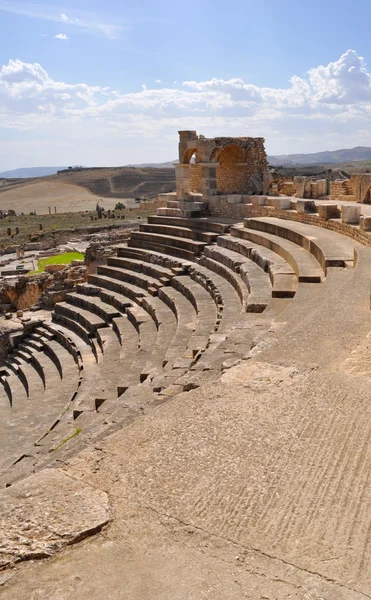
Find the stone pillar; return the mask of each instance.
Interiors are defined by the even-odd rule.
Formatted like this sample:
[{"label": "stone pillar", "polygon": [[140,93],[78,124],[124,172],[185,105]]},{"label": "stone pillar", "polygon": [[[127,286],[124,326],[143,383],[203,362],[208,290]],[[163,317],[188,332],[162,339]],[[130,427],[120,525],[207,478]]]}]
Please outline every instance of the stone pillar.
[{"label": "stone pillar", "polygon": [[201,191],[203,195],[203,199],[206,203],[210,197],[217,195],[217,190],[216,169],[219,163],[198,163],[201,167],[202,171],[202,184]]},{"label": "stone pillar", "polygon": [[177,196],[178,200],[186,199],[190,193],[190,182],[191,184],[190,175],[190,164],[175,164],[176,174],[176,188]]}]

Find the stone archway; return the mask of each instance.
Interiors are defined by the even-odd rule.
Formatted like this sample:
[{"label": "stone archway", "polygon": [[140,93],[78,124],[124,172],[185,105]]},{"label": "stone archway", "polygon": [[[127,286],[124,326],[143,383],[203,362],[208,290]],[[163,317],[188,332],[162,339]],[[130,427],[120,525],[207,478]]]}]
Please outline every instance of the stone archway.
[{"label": "stone archway", "polygon": [[197,150],[195,150],[190,157],[189,165],[190,188],[190,192],[195,193],[201,193],[202,189],[202,168],[200,162],[199,156]]}]

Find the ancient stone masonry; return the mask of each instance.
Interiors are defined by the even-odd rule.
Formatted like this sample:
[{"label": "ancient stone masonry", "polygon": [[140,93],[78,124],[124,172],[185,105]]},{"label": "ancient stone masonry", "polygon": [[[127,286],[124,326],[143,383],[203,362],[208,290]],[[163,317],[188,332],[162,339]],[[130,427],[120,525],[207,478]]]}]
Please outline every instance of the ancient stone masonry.
[{"label": "ancient stone masonry", "polygon": [[[176,164],[176,182],[177,200],[189,202],[200,200],[206,204],[212,203],[215,196],[220,195],[246,195],[263,191],[263,179],[268,170],[268,165],[263,138],[240,137],[236,138],[231,137],[206,138],[195,131],[180,131],[179,152],[179,164]],[[203,195],[197,197],[198,193]]]}]

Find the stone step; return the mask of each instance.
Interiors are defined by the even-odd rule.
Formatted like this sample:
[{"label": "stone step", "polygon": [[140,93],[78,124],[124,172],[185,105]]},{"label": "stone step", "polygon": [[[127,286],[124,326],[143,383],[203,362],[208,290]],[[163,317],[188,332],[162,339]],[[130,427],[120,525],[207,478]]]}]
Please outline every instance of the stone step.
[{"label": "stone step", "polygon": [[118,256],[133,258],[141,262],[151,263],[158,265],[167,269],[174,274],[174,269],[182,269],[185,273],[193,262],[186,259],[177,258],[173,256],[169,256],[168,254],[155,251],[150,251],[144,248],[138,248],[118,247]]},{"label": "stone step", "polygon": [[273,280],[275,273],[288,274],[296,273],[295,274],[299,282],[320,283],[324,276],[323,271],[314,257],[304,249],[299,247],[291,242],[281,238],[260,232],[252,231],[240,226],[235,226],[231,228],[231,236],[220,236],[218,239],[218,245],[234,251],[254,261],[264,270],[268,271]]},{"label": "stone step", "polygon": [[218,308],[218,319],[220,322],[218,326],[218,332],[224,333],[230,329],[234,323],[242,318],[242,310],[240,298],[235,290],[223,277],[204,266],[196,264],[190,270],[190,277],[202,285],[213,298]]},{"label": "stone step", "polygon": [[116,266],[124,269],[133,271],[144,274],[155,279],[158,279],[163,282],[172,278],[173,274],[171,269],[161,266],[155,263],[151,263],[143,262],[143,260],[133,258],[117,257],[109,257],[107,261],[108,266]]},{"label": "stone step", "polygon": [[62,315],[76,322],[86,329],[91,335],[95,335],[98,328],[107,326],[107,323],[100,317],[89,310],[70,304],[67,302],[56,303],[55,310],[55,315]]},{"label": "stone step", "polygon": [[103,301],[99,298],[86,295],[76,292],[66,294],[66,302],[73,305],[86,310],[95,314],[102,319],[107,323],[110,323],[115,316],[120,316],[120,312],[109,304]]},{"label": "stone step", "polygon": [[[251,260],[235,252],[220,246],[211,246],[205,249],[205,255],[227,265],[235,270],[240,274],[242,269],[243,276],[242,279],[249,290],[252,288],[247,279],[247,274],[249,270],[249,266],[245,269],[245,263],[251,263]],[[266,277],[268,281],[262,290],[269,291],[272,297],[293,297],[295,294],[297,286],[297,279],[294,273],[285,274],[275,273],[272,279],[272,287],[270,284],[268,274]],[[245,306],[249,306],[249,300],[248,299]],[[201,264],[208,266],[205,262]],[[262,277],[258,278],[262,281]],[[264,298],[268,298],[267,294]],[[246,312],[251,312],[250,310]]]},{"label": "stone step", "polygon": [[161,287],[159,280],[142,273],[129,270],[122,267],[120,262],[118,266],[98,266],[97,274],[107,276],[120,281],[134,286],[134,290],[142,289],[143,290],[147,290],[151,287]]},{"label": "stone step", "polygon": [[350,238],[336,232],[303,223],[292,221],[283,221],[279,219],[271,217],[259,217],[253,218],[245,219],[244,223],[247,228],[271,234],[288,240],[305,249],[315,257],[325,272],[328,267],[343,267],[347,265],[353,266],[354,254],[354,249],[361,246]]},{"label": "stone step", "polygon": [[195,254],[193,251],[180,248],[170,245],[171,241],[165,235],[163,240],[157,239],[156,243],[149,240],[148,237],[143,237],[147,234],[143,233],[141,238],[135,237],[131,237],[128,242],[129,248],[142,249],[145,251],[152,251],[152,253],[161,254],[167,254],[174,258],[175,257],[190,261],[194,261]]},{"label": "stone step", "polygon": [[[89,283],[93,284],[105,289],[121,294],[127,298],[134,301],[140,302],[140,298],[141,298],[147,295],[147,292],[141,288],[133,285],[122,280],[112,277],[113,271],[106,271],[107,275],[100,274],[96,275],[89,275],[88,278]],[[110,267],[105,267],[106,269],[110,269]]]},{"label": "stone step", "polygon": [[216,233],[183,226],[184,227],[168,224],[163,224],[150,223],[146,224],[140,224],[140,232],[146,232],[179,238],[194,240],[208,244],[215,242],[217,235]]},{"label": "stone step", "polygon": [[160,224],[164,225],[182,227],[189,228],[193,230],[200,230],[212,232],[219,234],[224,234],[229,232],[230,226],[226,224],[210,221],[207,219],[202,218],[196,219],[191,219],[172,217],[168,217],[168,218],[157,215],[158,216],[148,216],[148,223],[153,224]]},{"label": "stone step", "polygon": [[[66,329],[77,335],[86,345],[90,346],[92,352],[95,358],[96,362],[98,362],[98,354],[97,347],[92,338],[91,332],[87,329],[80,323],[77,321],[75,316],[71,313],[70,317],[64,312],[59,312],[55,311],[52,315],[52,320],[54,324],[58,326],[62,326]],[[105,322],[103,326],[106,326]]]},{"label": "stone step", "polygon": [[201,258],[199,264],[205,267],[224,278],[234,289],[237,293],[240,299],[243,310],[246,310],[248,303],[248,299],[249,293],[242,279],[228,266],[217,260],[218,256],[213,255],[205,253]]},{"label": "stone step", "polygon": [[138,232],[132,232],[129,242],[145,242],[157,244],[161,246],[184,250],[197,256],[201,253],[206,243],[195,240],[185,238],[181,238],[171,235],[170,235],[140,231]]}]

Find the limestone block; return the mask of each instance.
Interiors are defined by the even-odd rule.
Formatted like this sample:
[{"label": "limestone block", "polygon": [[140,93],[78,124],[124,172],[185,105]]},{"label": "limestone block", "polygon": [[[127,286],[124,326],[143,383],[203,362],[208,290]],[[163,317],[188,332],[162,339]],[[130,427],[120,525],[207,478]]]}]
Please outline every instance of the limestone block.
[{"label": "limestone block", "polygon": [[270,197],[268,198],[267,199],[267,205],[283,210],[289,210],[290,208],[290,201],[291,201],[290,197]]},{"label": "limestone block", "polygon": [[296,204],[296,208],[297,212],[302,213],[316,213],[317,211],[316,205],[314,201],[312,200],[304,200],[298,199]]},{"label": "limestone block", "polygon": [[342,205],[341,210],[342,223],[355,224],[359,224],[360,220],[361,212],[361,206],[355,205]]},{"label": "limestone block", "polygon": [[337,205],[323,204],[318,204],[317,207],[319,215],[320,218],[325,220],[332,219],[340,218],[340,211]]},{"label": "limestone block", "polygon": [[364,231],[371,231],[371,216],[363,216],[363,214],[360,218],[360,229]]},{"label": "limestone block", "polygon": [[264,206],[266,201],[266,196],[251,196],[249,199],[249,203],[250,203],[254,206]]}]

